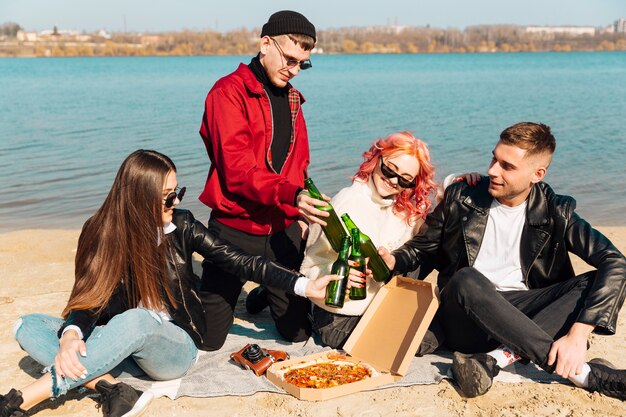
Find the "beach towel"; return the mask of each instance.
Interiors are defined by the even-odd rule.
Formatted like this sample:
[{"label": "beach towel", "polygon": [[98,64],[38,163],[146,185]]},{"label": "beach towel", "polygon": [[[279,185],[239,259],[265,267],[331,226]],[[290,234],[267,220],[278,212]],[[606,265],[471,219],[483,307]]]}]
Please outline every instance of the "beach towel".
[{"label": "beach towel", "polygon": [[[128,359],[113,373],[121,380],[141,390],[150,390],[157,396],[166,396],[172,399],[182,396],[197,397],[246,396],[259,392],[269,392],[286,393],[263,377],[256,377],[252,371],[243,369],[230,360],[230,354],[239,350],[248,343],[256,343],[263,348],[287,351],[292,358],[329,350],[314,335],[304,342],[290,343],[281,340],[267,309],[261,313],[253,316],[248,314],[239,302],[236,312],[235,322],[221,350],[210,352],[199,352],[197,362],[184,377],[174,380],[157,382],[149,380],[137,366]],[[452,352],[437,351],[437,353],[414,358],[407,374],[399,381],[374,388],[381,389],[426,384],[438,384],[443,378],[451,378]],[[519,362],[509,366],[496,377],[494,381],[507,382],[522,382],[531,381],[549,383],[563,380],[559,377],[545,372],[533,364],[525,365]]]}]

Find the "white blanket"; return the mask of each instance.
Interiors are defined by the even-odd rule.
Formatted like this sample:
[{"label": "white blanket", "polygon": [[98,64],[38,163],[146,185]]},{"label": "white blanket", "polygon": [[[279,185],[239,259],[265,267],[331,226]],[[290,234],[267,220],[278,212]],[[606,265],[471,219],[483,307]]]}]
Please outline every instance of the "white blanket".
[{"label": "white blanket", "polygon": [[[222,348],[213,352],[200,352],[197,362],[185,376],[177,380],[155,382],[148,379],[135,364],[127,361],[118,370],[120,379],[139,389],[150,390],[157,396],[166,396],[172,399],[182,396],[198,397],[235,396],[247,396],[259,392],[285,393],[282,389],[278,388],[264,377],[257,377],[249,370],[244,370],[230,360],[230,354],[239,350],[248,343],[256,343],[263,348],[287,351],[292,358],[330,349],[321,345],[317,338],[311,337],[306,342],[296,343],[287,343],[280,339],[267,310],[255,316],[249,315],[238,308],[235,323]],[[374,388],[382,389],[394,386],[408,386],[422,384],[437,384],[444,378],[448,378],[452,360],[452,353],[445,351],[434,354],[414,358],[406,376],[394,383]],[[508,367],[494,379],[501,382],[519,382],[530,381],[550,383],[563,380],[557,376],[549,374],[532,364],[526,365],[517,363]]]}]

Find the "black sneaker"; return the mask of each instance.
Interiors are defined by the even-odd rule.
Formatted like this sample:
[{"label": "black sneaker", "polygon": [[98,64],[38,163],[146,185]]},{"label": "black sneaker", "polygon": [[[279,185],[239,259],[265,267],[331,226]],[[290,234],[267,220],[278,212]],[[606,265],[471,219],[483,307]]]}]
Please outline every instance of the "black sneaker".
[{"label": "black sneaker", "polygon": [[602,359],[593,359],[588,363],[591,369],[589,377],[589,385],[587,389],[592,392],[598,392],[605,395],[622,400],[626,400],[626,370],[619,370],[614,368],[609,362]]},{"label": "black sneaker", "polygon": [[465,354],[455,351],[453,359],[452,371],[454,379],[462,392],[466,397],[471,398],[485,394],[491,388],[493,379],[498,374],[500,369],[497,365],[496,359],[484,353],[476,354]]},{"label": "black sneaker", "polygon": [[263,310],[269,305],[267,292],[265,288],[260,286],[253,289],[248,295],[246,299],[246,309],[249,314],[258,314]]},{"label": "black sneaker", "polygon": [[23,402],[21,392],[14,389],[12,389],[5,395],[0,395],[0,417],[27,417],[26,411],[20,408],[20,407]]},{"label": "black sneaker", "polygon": [[126,417],[137,416],[141,414],[152,400],[154,396],[151,392],[144,392],[137,390],[126,384],[121,382],[115,384],[111,384],[105,380],[101,380],[96,385],[96,390],[100,395],[100,404],[104,417]]}]

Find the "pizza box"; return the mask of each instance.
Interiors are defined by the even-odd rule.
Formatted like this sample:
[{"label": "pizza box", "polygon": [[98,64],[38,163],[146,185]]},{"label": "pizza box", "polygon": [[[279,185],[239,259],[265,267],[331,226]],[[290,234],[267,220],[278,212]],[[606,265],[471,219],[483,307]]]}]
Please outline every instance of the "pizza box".
[{"label": "pizza box", "polygon": [[266,373],[268,380],[299,399],[313,401],[325,400],[361,391],[397,381],[405,375],[416,352],[438,308],[437,288],[433,283],[397,276],[380,289],[344,346],[349,361],[362,362],[374,368],[378,374],[360,381],[329,388],[301,388],[285,382],[281,377],[281,371],[292,366],[317,360],[337,353],[337,351],[327,351],[274,363]]}]

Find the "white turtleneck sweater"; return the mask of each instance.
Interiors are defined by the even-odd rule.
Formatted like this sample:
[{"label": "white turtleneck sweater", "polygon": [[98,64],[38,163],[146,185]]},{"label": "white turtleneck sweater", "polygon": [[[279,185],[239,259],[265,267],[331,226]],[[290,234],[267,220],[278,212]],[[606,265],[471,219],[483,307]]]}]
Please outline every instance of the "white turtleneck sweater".
[{"label": "white turtleneck sweater", "polygon": [[[394,215],[393,208],[394,199],[384,199],[378,194],[371,178],[366,184],[356,179],[352,185],[339,191],[330,201],[339,217],[346,212],[364,234],[369,236],[377,248],[383,246],[391,251],[399,247],[412,237],[417,231],[421,221],[414,225],[408,225],[402,216]],[[299,271],[308,278],[314,280],[321,276],[330,274],[332,264],[338,256],[331,246],[319,225],[313,223],[310,227],[304,259]],[[367,297],[362,300],[350,300],[347,296],[344,305],[341,309],[326,306],[323,299],[311,299],[316,305],[330,312],[346,315],[357,316],[362,315],[383,283],[367,279]]]}]

